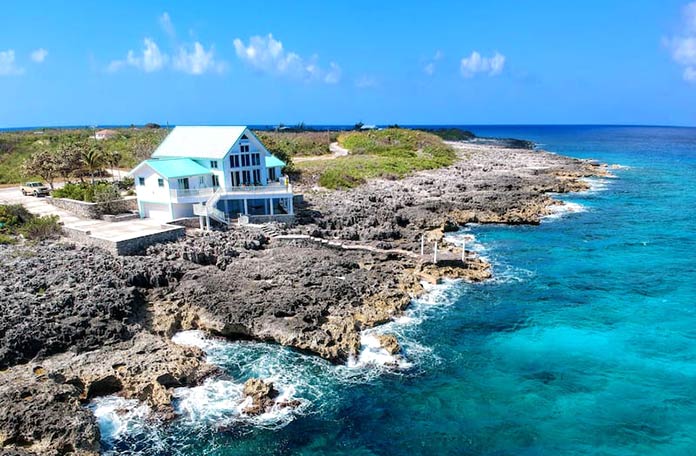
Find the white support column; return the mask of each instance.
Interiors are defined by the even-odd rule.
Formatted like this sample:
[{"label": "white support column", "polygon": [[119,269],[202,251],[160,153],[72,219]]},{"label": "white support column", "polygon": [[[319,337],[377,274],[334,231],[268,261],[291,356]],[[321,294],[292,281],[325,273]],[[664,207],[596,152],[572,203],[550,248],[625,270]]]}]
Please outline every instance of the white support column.
[{"label": "white support column", "polygon": [[437,240],[434,245],[434,250],[433,263],[437,263],[438,245]]},{"label": "white support column", "polygon": [[248,215],[248,212],[247,199],[243,199],[243,203],[244,215]]},{"label": "white support column", "polygon": [[210,231],[210,218],[207,214],[205,217],[206,225],[206,230]]},{"label": "white support column", "polygon": [[204,230],[205,227],[204,216],[200,215],[199,217],[199,221],[200,229],[203,230]]},{"label": "white support column", "polygon": [[420,255],[423,256],[424,254],[425,236],[423,233],[421,236],[420,251]]},{"label": "white support column", "polygon": [[272,216],[274,215],[274,211],[273,204],[274,206],[273,199],[273,198],[269,198],[270,215]]}]

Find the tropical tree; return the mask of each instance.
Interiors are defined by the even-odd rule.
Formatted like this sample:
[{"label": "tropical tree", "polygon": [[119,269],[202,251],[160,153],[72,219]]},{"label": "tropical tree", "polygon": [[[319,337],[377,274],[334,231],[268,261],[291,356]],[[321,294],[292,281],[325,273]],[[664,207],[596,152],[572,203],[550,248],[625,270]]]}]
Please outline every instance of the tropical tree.
[{"label": "tropical tree", "polygon": [[95,171],[99,170],[104,162],[104,155],[102,149],[96,142],[89,141],[84,144],[81,153],[81,158],[82,162],[91,175],[91,182],[94,186],[95,180]]},{"label": "tropical tree", "polygon": [[50,145],[41,143],[36,151],[28,158],[23,162],[22,167],[23,173],[27,176],[40,176],[44,181],[48,183],[52,190],[55,178],[58,174],[58,162],[57,155],[50,147]]},{"label": "tropical tree", "polygon": [[57,169],[58,174],[67,182],[70,182],[71,177],[81,170],[83,164],[80,143],[70,138],[61,141],[58,145],[56,151]]},{"label": "tropical tree", "polygon": [[111,171],[112,181],[113,183],[115,180],[115,169],[118,165],[122,157],[121,153],[116,150],[107,150],[104,154],[104,159],[105,163],[109,165]]}]

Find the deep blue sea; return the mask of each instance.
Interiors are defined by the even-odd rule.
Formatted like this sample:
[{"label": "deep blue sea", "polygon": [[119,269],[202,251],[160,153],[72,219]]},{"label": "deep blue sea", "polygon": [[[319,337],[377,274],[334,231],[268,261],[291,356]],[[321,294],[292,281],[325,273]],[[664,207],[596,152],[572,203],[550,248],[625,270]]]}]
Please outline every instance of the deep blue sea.
[{"label": "deep blue sea", "polygon": [[[179,335],[177,340],[205,347],[211,361],[224,367],[231,378],[211,381],[197,388],[177,390],[177,407],[183,416],[171,425],[156,425],[145,420],[143,406],[117,413],[118,407],[136,405],[116,398],[102,399],[92,405],[101,422],[104,449],[114,454],[183,455],[563,455],[696,455],[696,129],[644,127],[469,127],[480,135],[530,139],[554,152],[623,165],[614,179],[595,180],[590,192],[561,196],[575,211],[547,219],[539,226],[471,226],[453,236],[492,262],[495,279],[483,284],[451,282],[433,288],[413,305],[404,317],[377,330],[397,333],[404,343],[406,358],[399,373],[364,362],[383,357],[366,347],[365,359],[352,366],[333,366],[321,360],[277,346],[250,342],[209,341],[193,331]],[[272,377],[284,396],[302,400],[297,412],[280,411],[253,419],[241,417],[238,410],[242,382],[252,376]]]}]

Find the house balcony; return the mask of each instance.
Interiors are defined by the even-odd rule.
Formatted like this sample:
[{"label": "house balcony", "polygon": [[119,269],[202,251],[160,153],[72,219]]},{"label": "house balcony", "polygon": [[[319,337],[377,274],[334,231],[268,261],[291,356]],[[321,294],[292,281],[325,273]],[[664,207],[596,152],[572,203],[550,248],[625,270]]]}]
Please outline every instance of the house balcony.
[{"label": "house balcony", "polygon": [[[267,196],[287,196],[292,195],[292,184],[281,182],[272,182],[265,185],[250,185],[235,187],[222,187],[220,194],[221,198],[230,197],[242,199],[248,199],[261,198]],[[204,188],[184,189],[170,189],[170,196],[173,202],[182,203],[194,203],[207,201],[221,187],[202,187]]]}]

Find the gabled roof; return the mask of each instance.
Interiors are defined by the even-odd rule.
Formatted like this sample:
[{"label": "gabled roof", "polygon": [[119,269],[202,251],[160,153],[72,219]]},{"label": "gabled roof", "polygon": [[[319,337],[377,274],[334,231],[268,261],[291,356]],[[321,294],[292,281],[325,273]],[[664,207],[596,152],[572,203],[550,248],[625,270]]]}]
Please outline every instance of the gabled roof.
[{"label": "gabled roof", "polygon": [[163,158],[161,159],[149,159],[142,162],[133,169],[129,174],[134,175],[138,169],[145,165],[149,166],[158,174],[168,179],[190,176],[212,174],[211,171],[199,164],[193,160],[186,158]]},{"label": "gabled roof", "polygon": [[282,167],[286,166],[286,163],[276,157],[272,155],[267,155],[269,156],[265,156],[265,165],[267,168],[278,167]]},{"label": "gabled roof", "polygon": [[176,126],[169,134],[152,155],[153,158],[170,157],[183,157],[217,159],[222,159],[247,128],[243,126]]}]

